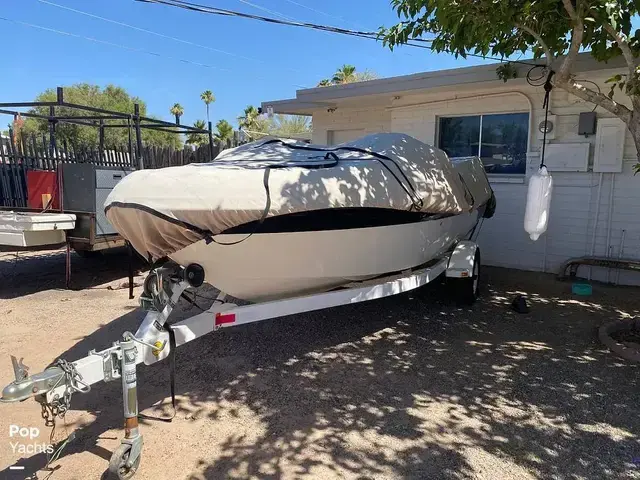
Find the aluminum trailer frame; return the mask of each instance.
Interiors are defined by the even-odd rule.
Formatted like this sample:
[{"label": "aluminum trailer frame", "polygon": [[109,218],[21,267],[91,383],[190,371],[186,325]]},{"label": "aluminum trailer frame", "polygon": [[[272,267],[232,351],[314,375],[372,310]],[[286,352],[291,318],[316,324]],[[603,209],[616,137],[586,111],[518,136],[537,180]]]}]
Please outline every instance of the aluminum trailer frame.
[{"label": "aluminum trailer frame", "polygon": [[330,292],[242,306],[223,301],[227,296],[222,292],[211,307],[204,312],[169,326],[166,322],[179,299],[187,288],[200,286],[205,278],[195,279],[190,269],[171,263],[151,271],[145,281],[144,292],[140,299],[141,306],[148,311],[135,334],[125,332],[121,340],[99,352],[93,350],[85,357],[71,363],[63,360],[39,373],[30,375],[22,362],[13,357],[15,380],[3,389],[1,402],[17,402],[33,397],[54,415],[66,413],[74,392],[87,393],[93,384],[120,379],[122,383],[125,424],[125,436],[121,444],[112,455],[109,470],[119,479],[131,478],[139,466],[142,448],[142,436],[139,430],[136,369],[139,364],[151,365],[166,358],[172,353],[169,328],[173,332],[176,348],[219,329],[248,324],[289,315],[378,299],[414,290],[431,282],[445,273],[457,287],[463,286],[461,293],[471,293],[473,301],[478,294],[479,250],[474,241],[460,241],[452,251],[423,267],[367,281],[354,283]]}]

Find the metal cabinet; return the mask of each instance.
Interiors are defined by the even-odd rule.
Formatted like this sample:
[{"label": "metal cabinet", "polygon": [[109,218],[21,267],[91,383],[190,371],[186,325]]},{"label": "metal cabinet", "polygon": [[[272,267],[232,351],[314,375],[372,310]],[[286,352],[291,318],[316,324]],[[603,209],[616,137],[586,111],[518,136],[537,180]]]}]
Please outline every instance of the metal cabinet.
[{"label": "metal cabinet", "polygon": [[87,163],[82,164],[62,163],[63,179],[63,210],[78,213],[84,213],[88,215],[80,215],[76,223],[76,227],[73,232],[72,237],[93,239],[100,236],[117,234],[116,230],[108,221],[104,212],[104,202],[114,186],[133,170],[114,167],[102,167]]},{"label": "metal cabinet", "polygon": [[95,171],[96,186],[95,197],[95,203],[94,210],[96,214],[96,235],[103,235],[116,234],[117,232],[110,222],[108,221],[104,211],[104,204],[110,192],[117,184],[121,180],[131,171],[129,170],[100,169]]}]

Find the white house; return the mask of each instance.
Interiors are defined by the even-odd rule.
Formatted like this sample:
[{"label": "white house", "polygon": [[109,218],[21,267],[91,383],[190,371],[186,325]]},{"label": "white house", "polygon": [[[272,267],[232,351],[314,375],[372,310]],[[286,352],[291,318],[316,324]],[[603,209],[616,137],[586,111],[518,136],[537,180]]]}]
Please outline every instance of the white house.
[{"label": "white house", "polygon": [[[484,162],[497,198],[497,214],[483,224],[479,239],[485,264],[555,273],[567,258],[589,255],[640,258],[640,175],[633,177],[633,166],[637,161],[635,146],[623,123],[601,108],[595,109],[597,120],[593,135],[579,135],[580,114],[594,111],[594,106],[558,88],[552,91],[549,110],[551,131],[547,133],[546,162],[554,177],[555,186],[548,232],[535,242],[530,240],[523,227],[527,177],[539,167],[542,142],[544,88],[529,85],[525,79],[528,67],[520,65],[518,78],[504,82],[496,77],[496,65],[484,65],[394,77],[353,84],[298,90],[294,99],[263,102],[263,110],[272,108],[275,113],[313,115],[313,143],[333,145],[375,132],[401,132],[444,149],[452,155],[480,155]],[[625,73],[624,63],[597,64],[588,53],[578,58],[575,72],[578,78],[594,82],[606,93],[609,88],[604,81],[616,73]],[[593,279],[640,285],[640,274],[626,271],[618,272],[593,268]],[[579,275],[587,275],[586,267],[581,267]]]}]

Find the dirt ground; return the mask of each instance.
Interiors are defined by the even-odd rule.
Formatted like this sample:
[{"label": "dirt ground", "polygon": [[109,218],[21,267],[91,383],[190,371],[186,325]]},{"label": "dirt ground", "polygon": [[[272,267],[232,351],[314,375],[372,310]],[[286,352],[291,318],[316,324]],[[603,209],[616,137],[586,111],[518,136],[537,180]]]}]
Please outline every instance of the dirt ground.
[{"label": "dirt ground", "polygon": [[[427,479],[603,479],[640,478],[639,367],[614,356],[597,342],[596,327],[609,320],[639,314],[638,289],[595,285],[592,297],[572,297],[570,284],[557,281],[550,275],[484,268],[484,298],[472,309],[459,307],[447,300],[442,285],[430,286],[407,295],[232,328],[202,338],[177,351],[178,414],[173,423],[143,422],[144,451],[137,479]],[[0,347],[0,378],[3,385],[13,378],[8,354],[21,355],[34,373],[59,357],[75,361],[91,349],[108,347],[125,329],[134,331],[143,314],[120,286],[126,280],[127,256],[116,252],[97,259],[73,258],[74,290],[64,290],[64,255],[60,252],[18,255],[0,252],[0,323],[4,335]],[[45,429],[37,403],[0,404],[0,478],[100,479],[123,433],[120,384],[98,384],[86,395],[75,394],[65,425],[56,428],[55,441],[75,430],[76,436],[50,471],[43,471],[47,456],[13,454],[9,436],[10,424],[41,428],[36,442],[49,442],[49,429]],[[169,403],[168,369],[166,363],[139,369],[140,409],[147,414],[161,414]],[[529,296],[531,314],[516,314],[507,307],[517,291]],[[198,311],[183,303],[174,318],[184,318]],[[23,472],[8,470],[15,463],[26,468]]]}]

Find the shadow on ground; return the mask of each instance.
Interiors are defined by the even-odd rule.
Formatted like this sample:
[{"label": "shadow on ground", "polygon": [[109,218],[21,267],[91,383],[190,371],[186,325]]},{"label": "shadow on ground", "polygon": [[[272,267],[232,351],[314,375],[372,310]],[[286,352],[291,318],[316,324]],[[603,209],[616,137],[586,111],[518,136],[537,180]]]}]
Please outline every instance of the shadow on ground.
[{"label": "shadow on ground", "polygon": [[[559,283],[551,276],[492,268],[484,270],[491,283],[485,288],[484,297],[473,309],[457,307],[447,300],[442,286],[431,286],[408,295],[229,329],[201,339],[178,351],[177,392],[181,397],[176,423],[205,417],[238,422],[237,433],[223,438],[210,432],[222,453],[194,464],[190,479],[299,477],[321,471],[326,478],[470,478],[483,471],[487,478],[510,478],[507,469],[520,469],[537,478],[576,479],[580,478],[615,479],[638,474],[640,420],[638,414],[638,367],[616,358],[597,343],[596,328],[610,319],[637,314],[640,306],[635,289],[596,286],[594,296],[582,301],[570,294],[570,284]],[[121,422],[119,384],[98,385],[90,394],[74,397],[74,408],[94,412],[98,419],[81,431],[65,455],[88,449],[103,457],[109,454],[95,449],[96,438]],[[64,358],[75,359],[104,344],[105,334],[115,340],[123,330],[135,330],[141,314],[136,311],[115,320],[65,353]],[[166,365],[157,365],[139,370],[141,410],[163,400],[168,394]],[[238,403],[260,419],[262,430],[249,438],[243,429]],[[527,294],[533,311],[522,316],[507,309],[511,298],[518,292]],[[20,461],[28,470],[42,468],[45,460],[42,455]],[[503,463],[504,471],[491,471],[487,457]],[[177,315],[180,319],[196,312],[183,308]],[[62,464],[58,478],[65,478]]]},{"label": "shadow on ground", "polygon": [[[9,299],[46,290],[66,288],[65,281],[66,250],[61,249],[45,252],[14,252],[0,251],[0,282],[6,285],[11,285],[11,288],[0,288],[0,299]],[[71,279],[70,290],[80,290],[90,288],[128,276],[129,257],[127,248],[119,248],[97,253],[93,257],[83,258],[73,251],[71,255]],[[135,255],[133,261],[134,272],[145,269],[145,262]]]}]

